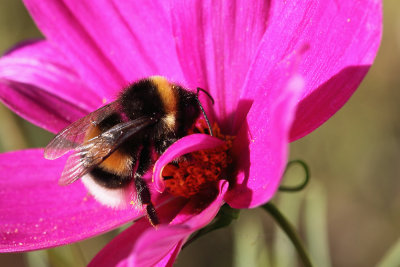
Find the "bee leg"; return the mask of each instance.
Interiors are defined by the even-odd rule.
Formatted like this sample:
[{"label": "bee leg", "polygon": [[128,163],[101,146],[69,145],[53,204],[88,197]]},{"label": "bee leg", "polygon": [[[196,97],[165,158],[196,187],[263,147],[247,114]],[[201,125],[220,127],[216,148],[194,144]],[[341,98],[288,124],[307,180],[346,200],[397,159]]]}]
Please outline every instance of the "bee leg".
[{"label": "bee leg", "polygon": [[146,181],[141,177],[146,173],[150,166],[152,162],[151,157],[151,153],[149,148],[150,146],[145,144],[141,152],[140,151],[140,156],[138,166],[135,174],[134,175],[134,182],[138,196],[138,198],[142,205],[145,205],[148,218],[151,224],[155,226],[159,224],[159,220],[154,206],[151,200],[151,194],[148,186]]},{"label": "bee leg", "polygon": [[135,176],[135,186],[137,191],[138,197],[141,203],[141,204],[146,206],[146,210],[150,223],[154,226],[158,225],[159,221],[154,205],[152,204],[150,191],[145,181],[140,177],[136,175]]}]

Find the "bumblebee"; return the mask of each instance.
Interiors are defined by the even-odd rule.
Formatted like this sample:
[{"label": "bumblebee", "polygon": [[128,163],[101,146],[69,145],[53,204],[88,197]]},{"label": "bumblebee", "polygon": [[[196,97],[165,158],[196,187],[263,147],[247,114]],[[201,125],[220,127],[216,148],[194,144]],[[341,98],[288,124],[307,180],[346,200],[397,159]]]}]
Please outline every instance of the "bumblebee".
[{"label": "bumblebee", "polygon": [[45,149],[44,155],[46,159],[57,159],[72,149],[72,153],[68,158],[59,182],[60,185],[68,185],[81,178],[91,194],[100,202],[109,206],[121,206],[126,199],[127,189],[131,185],[136,188],[138,204],[145,206],[150,222],[156,226],[159,222],[151,197],[149,188],[142,177],[148,171],[155,161],[169,146],[180,138],[184,137],[193,126],[203,110],[198,99],[199,88],[196,94],[158,75],[133,83],[122,91],[116,101],[102,107],[71,124],[55,136]]}]

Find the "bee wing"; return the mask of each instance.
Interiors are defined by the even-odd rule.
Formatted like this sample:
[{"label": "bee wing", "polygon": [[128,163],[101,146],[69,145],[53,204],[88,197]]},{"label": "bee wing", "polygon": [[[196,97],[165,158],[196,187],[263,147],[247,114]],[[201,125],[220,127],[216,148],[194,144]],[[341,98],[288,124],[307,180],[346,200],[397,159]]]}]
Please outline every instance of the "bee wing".
[{"label": "bee wing", "polygon": [[75,181],[87,173],[102,162],[118,148],[123,143],[138,132],[151,124],[155,123],[155,119],[148,117],[139,117],[141,118],[118,124],[108,130],[76,147],[74,153],[68,158],[59,182],[60,185],[67,185]]},{"label": "bee wing", "polygon": [[86,116],[76,121],[68,126],[56,135],[52,140],[46,147],[44,153],[44,157],[51,160],[56,159],[64,155],[70,150],[74,149],[82,143],[84,139],[86,132],[91,125],[96,125],[108,116],[114,112],[118,111],[119,105],[119,101],[115,101],[98,109],[90,113]]}]

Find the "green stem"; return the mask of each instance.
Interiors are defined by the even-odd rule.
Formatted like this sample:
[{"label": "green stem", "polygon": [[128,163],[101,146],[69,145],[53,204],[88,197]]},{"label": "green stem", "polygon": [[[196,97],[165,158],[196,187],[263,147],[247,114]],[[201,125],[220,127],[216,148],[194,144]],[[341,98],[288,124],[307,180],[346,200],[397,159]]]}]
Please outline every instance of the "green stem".
[{"label": "green stem", "polygon": [[284,231],[291,241],[296,249],[305,267],[312,267],[312,264],[307,252],[301,242],[299,237],[291,224],[278,209],[273,203],[269,202],[264,205],[261,207],[265,210],[270,214],[279,225],[283,231]]}]

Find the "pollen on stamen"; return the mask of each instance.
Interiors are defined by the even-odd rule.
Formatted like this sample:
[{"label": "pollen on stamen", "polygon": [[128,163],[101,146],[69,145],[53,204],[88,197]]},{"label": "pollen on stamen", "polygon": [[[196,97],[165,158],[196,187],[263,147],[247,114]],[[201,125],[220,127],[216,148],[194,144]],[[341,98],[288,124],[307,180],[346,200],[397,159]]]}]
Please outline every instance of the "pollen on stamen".
[{"label": "pollen on stamen", "polygon": [[[213,149],[195,151],[195,152],[185,155],[185,159],[177,162],[166,165],[163,169],[162,175],[165,182],[166,190],[173,195],[189,198],[201,192],[210,188],[215,188],[218,181],[222,179],[228,179],[227,174],[228,176],[227,170],[232,161],[230,150],[231,150],[234,137],[222,134],[218,126],[215,123],[212,128],[214,136],[225,141],[224,145]],[[196,125],[192,133],[200,133],[209,134],[207,124],[201,119]]]}]

